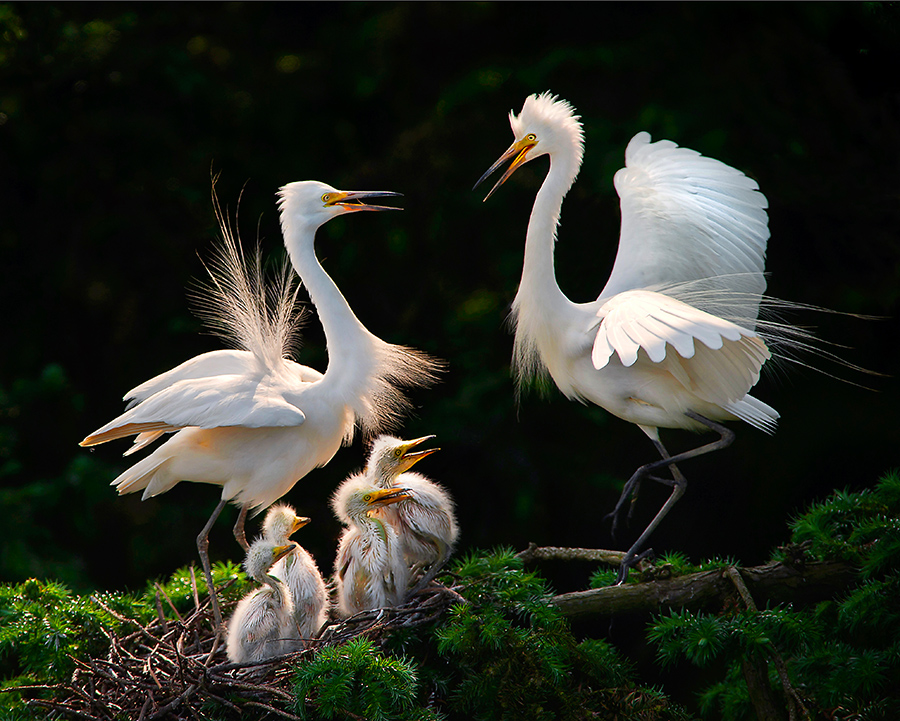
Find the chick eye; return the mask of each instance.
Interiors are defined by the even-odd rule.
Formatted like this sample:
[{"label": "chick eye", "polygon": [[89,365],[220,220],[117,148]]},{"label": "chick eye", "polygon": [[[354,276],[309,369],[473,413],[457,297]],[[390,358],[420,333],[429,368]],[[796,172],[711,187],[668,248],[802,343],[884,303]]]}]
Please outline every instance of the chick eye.
[{"label": "chick eye", "polygon": [[394,452],[394,456],[398,458],[400,458],[402,455],[402,449],[396,449]]},{"label": "chick eye", "polygon": [[371,502],[372,496],[371,494],[367,494],[363,496],[363,501],[367,503]]}]

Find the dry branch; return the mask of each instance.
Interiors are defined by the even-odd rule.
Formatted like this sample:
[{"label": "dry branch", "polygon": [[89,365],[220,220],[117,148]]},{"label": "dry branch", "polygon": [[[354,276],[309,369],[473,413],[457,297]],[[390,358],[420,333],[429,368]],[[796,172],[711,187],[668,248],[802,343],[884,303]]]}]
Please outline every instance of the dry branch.
[{"label": "dry branch", "polygon": [[[665,608],[698,608],[721,600],[734,593],[734,586],[729,577],[727,568],[717,568],[683,576],[561,594],[554,597],[553,602],[566,616],[609,615],[621,613],[658,611]],[[789,564],[777,562],[738,570],[744,582],[755,597],[775,602],[786,601],[801,601],[826,596],[844,587],[854,578],[854,568],[851,563],[840,561],[827,561]]]},{"label": "dry branch", "polygon": [[74,659],[76,667],[69,682],[50,687],[19,687],[20,691],[53,691],[53,699],[31,699],[28,704],[48,710],[58,718],[74,718],[92,721],[114,721],[120,719],[183,721],[205,718],[203,707],[211,702],[229,709],[239,718],[243,707],[254,707],[277,718],[298,719],[283,707],[295,699],[291,691],[293,668],[296,662],[322,646],[340,643],[362,634],[377,643],[396,629],[413,627],[433,622],[461,598],[458,593],[437,584],[433,584],[402,607],[363,613],[342,621],[328,623],[320,636],[303,649],[256,664],[234,664],[227,661],[224,651],[213,634],[209,602],[199,603],[186,617],[164,618],[159,603],[157,619],[147,625],[113,611],[96,598],[91,599],[124,625],[119,634],[108,632],[109,646],[106,658]]}]

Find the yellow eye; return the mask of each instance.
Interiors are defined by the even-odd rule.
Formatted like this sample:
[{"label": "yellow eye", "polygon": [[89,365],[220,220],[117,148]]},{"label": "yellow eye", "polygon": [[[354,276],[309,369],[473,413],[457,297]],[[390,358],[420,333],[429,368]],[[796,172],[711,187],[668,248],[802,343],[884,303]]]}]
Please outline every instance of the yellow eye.
[{"label": "yellow eye", "polygon": [[371,502],[372,498],[372,494],[367,494],[363,496],[363,501],[367,503]]},{"label": "yellow eye", "polygon": [[534,142],[537,141],[537,136],[533,133],[530,133],[524,138],[530,142]]},{"label": "yellow eye", "polygon": [[322,202],[327,203],[328,203],[331,197],[330,193],[326,193],[321,197]]},{"label": "yellow eye", "polygon": [[398,458],[399,458],[403,455],[402,451],[403,450],[399,448],[394,451],[394,456]]}]

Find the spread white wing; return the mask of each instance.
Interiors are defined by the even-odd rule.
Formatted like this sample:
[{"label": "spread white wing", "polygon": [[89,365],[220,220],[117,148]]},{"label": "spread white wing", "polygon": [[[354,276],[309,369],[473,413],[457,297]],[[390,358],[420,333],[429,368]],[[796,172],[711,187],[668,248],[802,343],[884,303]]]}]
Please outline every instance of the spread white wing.
[{"label": "spread white wing", "polygon": [[282,376],[269,373],[245,372],[233,374],[224,373],[205,377],[185,377],[170,383],[87,437],[81,445],[88,446],[140,433],[135,443],[141,448],[163,433],[186,427],[212,428],[234,426],[255,427],[299,426],[306,418],[299,405],[303,391],[311,385],[289,372]]},{"label": "spread white wing", "polygon": [[[227,375],[251,375],[259,373],[261,362],[252,352],[241,350],[216,350],[199,355],[131,389],[123,398],[129,402],[129,408],[180,381],[199,379]],[[322,374],[314,369],[296,363],[287,359],[282,359],[283,364],[294,371],[302,381],[313,382],[322,378]]]},{"label": "spread white wing", "polygon": [[689,284],[694,296],[692,303],[714,314],[731,318],[745,327],[754,328],[760,295],[765,291],[764,264],[768,236],[767,201],[755,182],[736,169],[667,140],[651,143],[649,133],[641,132],[631,140],[626,151],[626,167],[617,172],[614,181],[620,200],[622,218],[618,252],[611,275],[599,298],[608,298],[628,290],[648,288],[664,291],[679,284]]},{"label": "spread white wing", "polygon": [[700,398],[725,408],[756,426],[770,430],[778,413],[746,395],[758,380],[761,367],[771,357],[767,347],[754,331],[717,317],[661,293],[639,290],[620,293],[600,308],[597,314],[601,320],[595,335],[591,356],[594,367],[600,369],[606,366],[615,353],[624,366],[629,367],[636,363],[642,349],[651,362],[661,364],[682,385]]}]

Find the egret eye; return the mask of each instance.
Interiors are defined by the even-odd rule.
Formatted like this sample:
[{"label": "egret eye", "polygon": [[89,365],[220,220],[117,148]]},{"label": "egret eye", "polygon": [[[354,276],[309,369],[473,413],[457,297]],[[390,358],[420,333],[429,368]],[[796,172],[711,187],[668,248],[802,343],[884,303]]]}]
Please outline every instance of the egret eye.
[{"label": "egret eye", "polygon": [[367,503],[371,502],[372,498],[372,494],[365,494],[363,497],[363,501]]},{"label": "egret eye", "polygon": [[332,196],[328,193],[324,193],[321,199],[324,203],[328,203],[331,197]]},{"label": "egret eye", "polygon": [[394,451],[394,455],[397,459],[398,458],[402,457],[403,454],[402,449],[399,448]]},{"label": "egret eye", "polygon": [[524,138],[527,140],[531,142],[533,142],[537,141],[537,137],[534,133],[530,133]]}]

